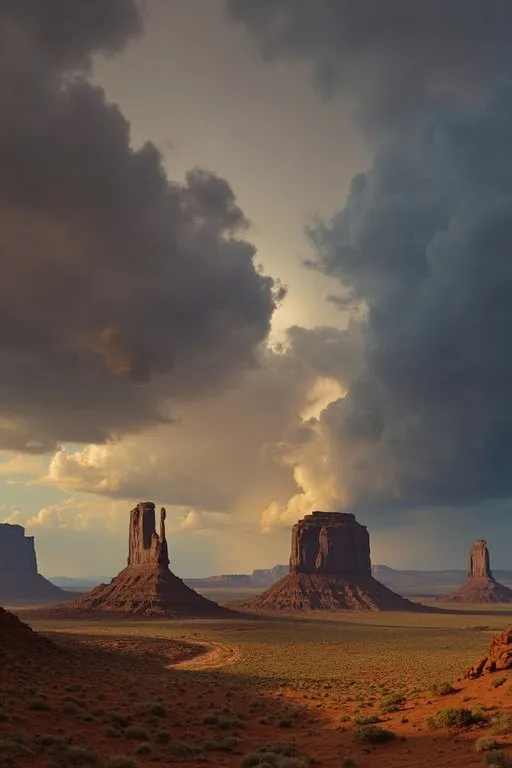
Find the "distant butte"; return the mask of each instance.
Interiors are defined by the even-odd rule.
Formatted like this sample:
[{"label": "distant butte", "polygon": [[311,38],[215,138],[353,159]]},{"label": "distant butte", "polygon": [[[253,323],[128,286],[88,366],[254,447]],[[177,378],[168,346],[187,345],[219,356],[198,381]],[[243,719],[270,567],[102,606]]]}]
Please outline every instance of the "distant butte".
[{"label": "distant butte", "polygon": [[159,532],[156,532],[155,505],[151,502],[140,502],[130,513],[128,554],[127,565],[110,583],[100,585],[72,604],[54,607],[53,612],[78,617],[84,617],[96,615],[131,616],[171,618],[194,618],[198,617],[229,618],[238,615],[200,595],[188,586],[169,569],[169,558],[165,527],[165,508],[160,511]]},{"label": "distant butte", "polygon": [[369,534],[366,527],[358,523],[353,514],[316,511],[294,524],[292,531],[291,553],[288,574],[260,595],[240,604],[243,608],[260,611],[293,611],[297,612],[316,611],[364,610],[427,611],[426,607],[405,599],[392,591],[372,577]]},{"label": "distant butte", "polygon": [[25,535],[25,530],[22,526],[5,523],[0,523],[0,603],[7,605],[54,603],[65,600],[68,593],[51,583],[38,573],[37,562],[34,539]]},{"label": "distant butte", "polygon": [[485,540],[479,538],[470,549],[467,580],[454,594],[439,599],[448,602],[461,602],[473,604],[504,603],[512,602],[512,590],[496,581],[492,575],[489,552]]}]

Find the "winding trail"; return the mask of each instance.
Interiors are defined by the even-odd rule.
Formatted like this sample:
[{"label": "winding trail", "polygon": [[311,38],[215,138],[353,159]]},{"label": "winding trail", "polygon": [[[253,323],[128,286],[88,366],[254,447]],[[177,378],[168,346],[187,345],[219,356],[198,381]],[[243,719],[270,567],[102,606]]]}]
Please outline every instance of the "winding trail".
[{"label": "winding trail", "polygon": [[179,660],[167,666],[170,669],[202,671],[222,668],[236,663],[241,657],[241,652],[239,648],[216,642],[204,641],[189,644],[195,647],[196,651],[193,657],[189,657],[183,660]]}]

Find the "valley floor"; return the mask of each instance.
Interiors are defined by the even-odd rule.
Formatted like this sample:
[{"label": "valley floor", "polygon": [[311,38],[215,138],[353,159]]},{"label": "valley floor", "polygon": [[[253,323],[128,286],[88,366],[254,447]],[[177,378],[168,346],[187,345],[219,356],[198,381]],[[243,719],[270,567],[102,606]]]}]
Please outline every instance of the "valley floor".
[{"label": "valley floor", "polygon": [[[463,672],[485,653],[494,634],[512,623],[510,610],[468,611],[440,615],[384,614],[262,618],[258,620],[223,621],[151,622],[28,621],[33,627],[55,641],[64,651],[58,658],[18,654],[0,669],[0,765],[66,768],[74,764],[113,768],[148,768],[153,765],[198,766],[301,768],[309,764],[331,768],[394,768],[482,766],[484,756],[474,745],[482,736],[494,740],[512,757],[512,675],[499,673],[473,681],[463,680]],[[426,721],[445,707],[477,711],[479,722],[456,729],[432,729]],[[396,736],[386,743],[372,743],[372,722]],[[454,691],[433,692],[432,685],[452,681]],[[371,740],[358,743],[358,735]]]}]

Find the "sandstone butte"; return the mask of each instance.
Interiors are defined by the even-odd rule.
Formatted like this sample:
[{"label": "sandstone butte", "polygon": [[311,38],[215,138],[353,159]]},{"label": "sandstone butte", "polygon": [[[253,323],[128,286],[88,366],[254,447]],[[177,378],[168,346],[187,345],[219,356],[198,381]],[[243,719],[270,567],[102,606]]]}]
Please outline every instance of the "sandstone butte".
[{"label": "sandstone butte", "polygon": [[316,511],[294,524],[292,531],[291,552],[288,574],[263,593],[240,604],[241,608],[259,611],[294,611],[298,612],[315,611],[365,610],[428,611],[426,607],[410,601],[391,591],[372,576],[370,553],[370,540],[367,528],[357,522],[353,514]]},{"label": "sandstone butte", "polygon": [[499,603],[512,602],[512,590],[496,581],[493,577],[490,565],[490,556],[485,540],[479,538],[471,548],[469,556],[468,573],[466,582],[452,595],[441,599],[445,601],[454,602],[463,602],[472,604]]},{"label": "sandstone butte", "polygon": [[17,605],[23,603],[45,603],[58,602],[66,599],[68,593],[54,585],[38,573],[37,561],[33,537],[27,537],[23,526],[4,523],[0,523],[0,603],[7,605]]},{"label": "sandstone butte", "polygon": [[127,565],[109,584],[102,584],[72,603],[53,608],[51,612],[76,617],[84,617],[97,615],[157,617],[166,618],[193,618],[197,617],[230,618],[238,615],[200,595],[188,586],[169,569],[169,558],[165,527],[166,509],[161,509],[158,534],[156,528],[155,504],[151,502],[141,502],[130,513],[128,554]]}]

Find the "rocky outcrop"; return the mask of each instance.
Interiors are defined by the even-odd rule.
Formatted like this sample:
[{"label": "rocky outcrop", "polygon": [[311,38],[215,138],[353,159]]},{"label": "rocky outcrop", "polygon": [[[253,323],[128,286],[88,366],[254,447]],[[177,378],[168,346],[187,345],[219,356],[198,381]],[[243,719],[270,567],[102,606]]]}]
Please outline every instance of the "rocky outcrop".
[{"label": "rocky outcrop", "polygon": [[159,535],[156,531],[155,506],[152,502],[141,502],[130,512],[128,566],[152,566],[158,568],[167,568],[169,561],[165,529],[166,512],[163,507],[160,512],[159,527]]},{"label": "rocky outcrop", "polygon": [[395,593],[372,577],[369,534],[366,527],[358,523],[353,514],[315,511],[293,526],[289,567],[289,573],[262,594],[242,603],[241,607],[257,611],[310,611],[371,610],[426,611],[425,607],[407,600]]},{"label": "rocky outcrop", "polygon": [[102,584],[72,604],[55,607],[54,613],[74,617],[86,617],[98,615],[155,617],[168,618],[221,617],[229,618],[237,615],[200,595],[188,586],[169,569],[169,559],[165,528],[165,508],[160,511],[158,534],[156,528],[155,505],[151,502],[141,502],[130,513],[128,554],[127,565],[109,584]]},{"label": "rocky outcrop", "polygon": [[291,573],[320,574],[354,574],[371,576],[370,547],[368,529],[357,522],[354,515],[349,513],[329,513],[316,511],[296,523],[292,529],[291,554],[289,564]]},{"label": "rocky outcrop", "polygon": [[479,538],[471,548],[469,556],[467,580],[453,595],[441,599],[450,602],[462,602],[472,604],[499,603],[507,603],[512,602],[512,590],[496,581],[492,575],[489,552],[485,540]]},{"label": "rocky outcrop", "polygon": [[66,597],[66,592],[52,584],[38,573],[34,538],[25,536],[25,529],[19,525],[0,523],[0,602],[6,605],[15,605],[27,603],[47,603],[63,601]]},{"label": "rocky outcrop", "polygon": [[486,544],[486,541],[482,539],[478,539],[472,546],[469,554],[468,573],[468,578],[478,578],[482,577],[487,578],[492,578],[492,574],[490,566],[490,560],[489,551]]},{"label": "rocky outcrop", "polygon": [[476,678],[486,673],[491,673],[511,668],[512,666],[512,628],[510,628],[495,636],[491,642],[488,655],[479,660],[467,673],[467,677],[472,678]]},{"label": "rocky outcrop", "polygon": [[0,607],[0,669],[7,664],[11,666],[20,661],[24,663],[29,659],[37,661],[49,655],[56,656],[63,654],[61,649],[49,640],[33,631],[30,627],[13,614]]}]

